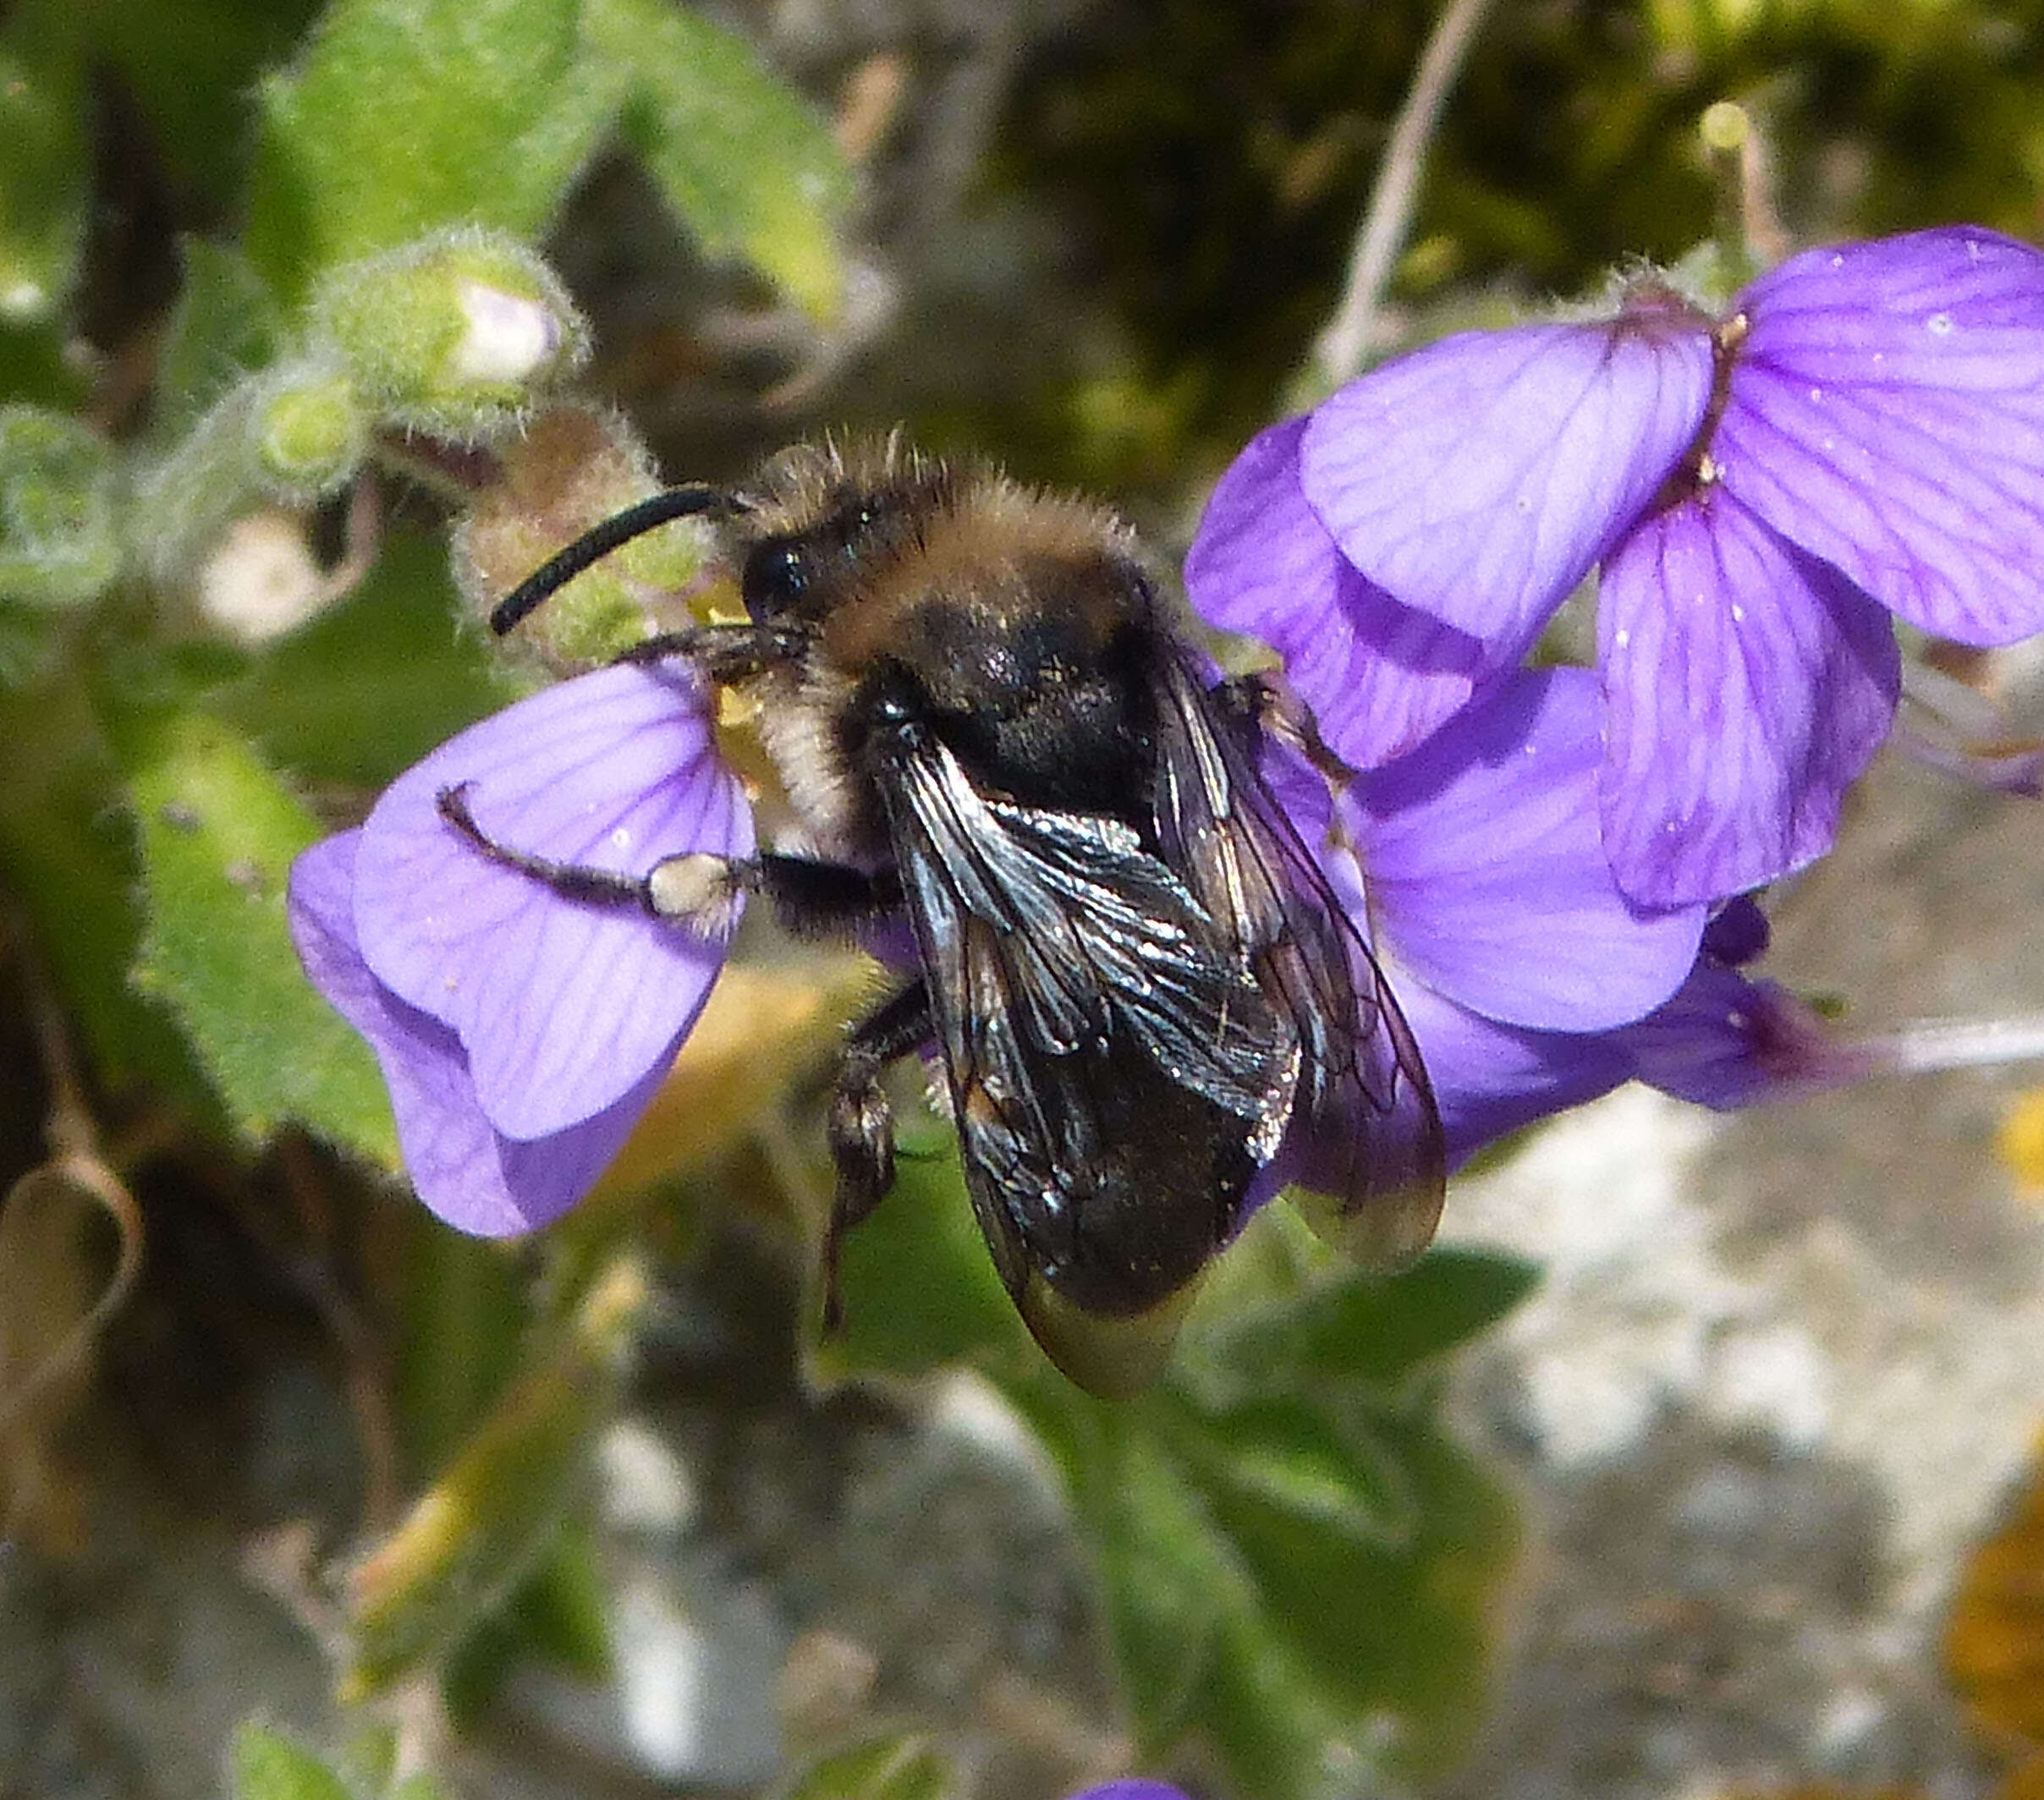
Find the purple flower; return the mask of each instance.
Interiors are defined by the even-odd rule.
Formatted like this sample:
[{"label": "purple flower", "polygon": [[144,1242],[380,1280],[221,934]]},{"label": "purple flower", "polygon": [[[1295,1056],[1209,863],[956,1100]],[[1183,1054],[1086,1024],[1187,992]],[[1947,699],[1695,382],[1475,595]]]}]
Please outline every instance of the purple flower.
[{"label": "purple flower", "polygon": [[1893,722],[1900,676],[1889,612],[1924,630],[1971,644],[2002,644],[2044,628],[2044,254],[1988,231],[1955,227],[1800,255],[1757,280],[1715,321],[1654,282],[1635,283],[1613,319],[1452,337],[1381,368],[1254,442],[1220,484],[1188,563],[1188,584],[1203,617],[1272,642],[1336,750],[1361,766],[1398,755],[1518,662],[1560,601],[1601,565],[1599,659],[1604,707],[1600,805],[1604,846],[1625,892],[1649,903],[1708,902],[1807,864],[1832,842],[1842,798]]},{"label": "purple flower", "polygon": [[1141,1778],[1125,1778],[1089,1788],[1068,1797],[1068,1800],[1191,1800],[1183,1791],[1168,1783]]},{"label": "purple flower", "polygon": [[[1503,1136],[1635,1079],[1716,1111],[1801,1096],[1886,1070],[1936,1066],[1945,1050],[1908,1033],[1892,1040],[1842,1040],[1787,989],[1745,972],[1765,952],[1769,930],[1758,906],[1741,896],[1703,920],[1703,908],[1642,909],[1619,892],[1596,841],[1596,698],[1589,671],[1558,669],[1511,676],[1491,703],[1465,711],[1415,753],[1360,778],[1332,800],[1294,755],[1273,754],[1267,771],[1337,890],[1371,931],[1374,950],[1417,1040],[1437,1095],[1451,1169]],[[1344,1147],[1295,1133],[1279,1162],[1278,1177],[1315,1188],[1315,1171]]]},{"label": "purple flower", "polygon": [[491,1236],[525,1231],[555,1218],[592,1185],[648,1102],[707,996],[723,948],[638,911],[578,905],[481,854],[439,815],[438,791],[464,782],[478,823],[522,848],[558,859],[641,873],[659,856],[689,851],[749,854],[752,826],[737,780],[717,760],[700,690],[686,672],[621,665],[548,689],[460,734],[395,782],[360,828],[316,844],[294,867],[288,902],[294,937],[310,977],[374,1048],[387,1078],[407,1168],[425,1204],[459,1229]]}]

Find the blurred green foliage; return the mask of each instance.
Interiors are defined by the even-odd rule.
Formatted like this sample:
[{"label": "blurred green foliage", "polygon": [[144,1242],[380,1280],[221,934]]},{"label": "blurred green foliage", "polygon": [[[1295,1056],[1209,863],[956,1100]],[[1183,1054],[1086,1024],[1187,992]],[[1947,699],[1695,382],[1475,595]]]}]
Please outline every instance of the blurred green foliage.
[{"label": "blurred green foliage", "polygon": [[[817,105],[718,16],[661,0],[14,0],[0,23],[0,924],[7,1043],[38,1045],[49,1065],[0,1096],[8,1181],[39,1162],[47,1089],[70,1062],[146,1221],[190,1199],[158,1184],[168,1145],[275,1262],[306,1278],[391,1415],[384,1505],[348,1592],[346,1666],[358,1691],[433,1681],[465,1721],[524,1655],[592,1673],[604,1663],[605,1573],[583,1504],[589,1453],[661,1309],[625,1270],[674,1268],[735,1220],[807,1266],[816,1111],[795,1067],[723,1082],[715,1155],[663,1189],[604,1195],[529,1253],[455,1238],[407,1206],[375,1062],[301,980],[282,908],[290,859],[431,748],[528,684],[464,617],[442,527],[493,507],[520,530],[569,535],[587,499],[520,485],[593,316],[602,388],[654,403],[743,390],[743,419],[680,445],[715,462],[843,414],[869,421],[908,392],[912,428],[1014,456],[1034,475],[1126,483],[1166,518],[1270,411],[1331,306],[1376,162],[1436,9],[1418,1],[1092,5],[1029,49],[971,183],[933,157],[923,174],[981,223],[1044,215],[1056,230],[990,256],[1026,330],[907,297],[905,343],[857,314],[861,265],[937,282],[995,239],[916,240],[919,118],[882,120],[856,167]],[[943,1139],[906,1144],[898,1193],[844,1248],[845,1336],[760,1364],[898,1396],[961,1366],[991,1385],[1048,1453],[1086,1547],[1135,1749],[1224,1792],[1286,1798],[1420,1775],[1451,1759],[1480,1706],[1489,1610],[1514,1538],[1508,1505],[1442,1421],[1440,1360],[1509,1309],[1532,1279],[1519,1265],[1442,1252],[1389,1283],[1332,1268],[1275,1208],[1216,1270],[1167,1380],[1124,1406],[1088,1400],[1047,1369],[992,1273]],[[1675,258],[1710,232],[1712,202],[1692,124],[1709,101],[1737,98],[1762,123],[1788,230],[1805,238],[1967,218],[2030,234],[2044,215],[2044,0],[1555,0],[1495,9],[1440,131],[1391,301],[1414,335],[1511,296],[1574,294],[1629,255]],[[782,1792],[892,1800],[960,1791],[940,1720],[854,1732]],[[229,1757],[240,1800],[434,1794],[366,1737],[332,1762],[255,1725]],[[847,38],[808,62],[811,86],[905,66],[935,51]],[[530,358],[470,357],[479,288],[530,327]],[[648,207],[689,246],[644,280],[616,221],[644,231]],[[606,446],[635,496],[651,459],[622,425]],[[368,1355],[352,1293],[397,1347]],[[872,364],[877,400],[838,376]],[[586,277],[569,295],[542,251]],[[353,1156],[310,1155],[301,1127]],[[804,992],[857,985],[835,967]]]}]

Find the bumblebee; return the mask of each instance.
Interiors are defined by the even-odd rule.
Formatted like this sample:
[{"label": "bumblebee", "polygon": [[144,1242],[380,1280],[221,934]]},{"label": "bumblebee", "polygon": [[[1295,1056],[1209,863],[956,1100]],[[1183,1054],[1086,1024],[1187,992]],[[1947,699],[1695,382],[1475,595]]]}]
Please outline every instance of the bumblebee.
[{"label": "bumblebee", "polygon": [[883,1072],[902,1056],[935,1047],[959,1136],[967,1191],[1002,1279],[1043,1350],[1080,1386],[1110,1396],[1136,1391],[1157,1373],[1199,1276],[1237,1232],[1288,1133],[1347,1234],[1381,1265],[1408,1260],[1431,1238],[1443,1191],[1441,1126],[1418,1050],[1376,963],[1261,773],[1266,735],[1288,716],[1259,682],[1211,683],[1124,525],[1087,502],[1025,489],[992,469],[930,461],[892,444],[857,454],[805,446],[782,453],[743,489],[672,488],[601,524],[527,578],[491,615],[500,634],[602,554],[677,516],[706,513],[718,524],[748,617],[649,638],[629,659],[682,661],[757,700],[761,732],[808,840],[802,853],[668,857],[639,879],[542,860],[483,833],[458,788],[439,796],[442,815],[478,848],[579,900],[690,919],[757,893],[797,932],[836,931],[905,919],[919,966],[848,1033],[828,1117],[836,1193],[826,1247],[826,1319],[836,1321],[836,1248],[893,1185],[893,1125]]}]

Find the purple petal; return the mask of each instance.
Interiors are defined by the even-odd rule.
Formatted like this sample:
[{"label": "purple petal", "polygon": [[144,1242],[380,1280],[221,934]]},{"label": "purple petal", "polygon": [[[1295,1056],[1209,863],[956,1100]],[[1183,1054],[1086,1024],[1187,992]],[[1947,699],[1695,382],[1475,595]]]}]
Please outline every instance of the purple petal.
[{"label": "purple petal", "polygon": [[1620,1033],[1575,1033],[1528,1030],[1493,1023],[1407,977],[1398,984],[1407,1018],[1421,1049],[1435,1091],[1452,1171],[1477,1151],[1509,1133],[1607,1093],[1635,1074]]},{"label": "purple petal", "polygon": [[1260,638],[1280,655],[1290,687],[1312,710],[1325,742],[1354,767],[1371,767],[1411,749],[1467,701],[1487,659],[1480,642],[1392,599],[1355,572],[1309,507],[1299,486],[1299,451],[1306,421],[1295,419],[1266,430],[1239,456],[1216,487],[1186,560],[1185,579],[1193,608],[1212,626]]},{"label": "purple petal", "polygon": [[1600,601],[1601,658],[1607,706],[1602,799],[1604,842],[1621,886],[1640,901],[1669,904],[1717,898],[1765,883],[1812,860],[1831,846],[1845,788],[1861,772],[1890,727],[1899,693],[1899,658],[1889,620],[1834,569],[1794,550],[1723,491],[1709,489],[1651,519],[1622,544],[1606,565]]},{"label": "purple petal", "polygon": [[1341,807],[1366,869],[1372,915],[1386,951],[1440,993],[1498,1023],[1578,1032],[1607,1028],[1640,1017],[1673,993],[1691,968],[1706,919],[1702,906],[1653,910],[1631,903],[1618,888],[1599,835],[1596,786],[1601,753],[1595,681],[1586,670],[1556,669],[1515,676],[1496,698],[1464,714],[1412,755],[1356,781]]},{"label": "purple petal", "polygon": [[293,867],[289,887],[289,914],[294,944],[313,983],[371,1045],[389,1090],[406,1169],[422,1202],[452,1227],[478,1236],[509,1236],[548,1223],[583,1195],[614,1155],[659,1083],[657,1069],[612,1108],[568,1131],[527,1144],[505,1139],[492,1129],[479,1108],[466,1058],[452,1029],[401,1001],[376,980],[360,956],[354,934],[354,886],[361,834],[358,830],[327,839],[305,853]]},{"label": "purple petal", "polygon": [[1190,1800],[1190,1797],[1176,1787],[1163,1782],[1144,1779],[1124,1779],[1090,1788],[1069,1797],[1068,1800]]},{"label": "purple petal", "polygon": [[1301,453],[1305,495],[1351,563],[1398,600],[1481,639],[1510,662],[1610,542],[1652,496],[1698,431],[1712,387],[1710,335],[1690,314],[1656,308],[1595,325],[1534,327],[1452,337],[1377,369],[1336,393],[1310,416]]},{"label": "purple petal", "polygon": [[1679,1098],[1719,1111],[1805,1095],[1862,1078],[1882,1066],[1877,1052],[1833,1038],[1815,1011],[1773,981],[1750,980],[1734,970],[1705,963],[1666,1007],[1616,1035],[1639,1078]]},{"label": "purple petal", "polygon": [[1920,628],[1972,644],[2003,644],[2044,628],[2044,252],[1978,228],[1951,228],[1799,255],[1761,278],[1741,298],[1749,332],[1735,353],[1727,409],[1711,449],[1724,485],[1786,538],[1831,562],[1875,598]]},{"label": "purple petal", "polygon": [[464,733],[398,778],[364,826],[354,911],[364,953],[375,974],[404,1000],[452,1027],[468,1056],[481,1107],[497,1130],[517,1139],[543,1138],[612,1108],[667,1063],[703,1003],[722,960],[722,947],[635,908],[574,903],[479,853],[438,815],[440,790],[464,782],[478,825],[504,844],[546,857],[641,875],[662,857],[692,851],[745,855],[752,846],[750,817],[736,779],[718,763],[695,682],[683,671],[619,665],[547,689]]}]

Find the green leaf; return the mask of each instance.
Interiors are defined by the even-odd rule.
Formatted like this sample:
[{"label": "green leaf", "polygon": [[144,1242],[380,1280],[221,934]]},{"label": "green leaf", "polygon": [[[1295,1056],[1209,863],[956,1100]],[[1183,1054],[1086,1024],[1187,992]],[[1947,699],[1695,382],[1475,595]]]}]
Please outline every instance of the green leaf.
[{"label": "green leaf", "polygon": [[915,1375],[959,1360],[1036,1366],[1042,1362],[995,1270],[975,1221],[949,1132],[904,1134],[894,1188],[875,1213],[848,1234],[841,1252],[840,1285],[845,1314],[845,1330],[820,1344],[815,1354],[815,1370],[827,1380],[862,1373]]},{"label": "green leaf", "polygon": [[1198,1492],[1149,1424],[1158,1402],[1154,1394],[1132,1402],[1102,1402],[1047,1374],[1006,1390],[1036,1430],[1058,1464],[1102,1584],[1111,1642],[1143,1749],[1154,1753],[1198,1726],[1201,1706],[1211,1691],[1231,1622],[1256,1616],[1254,1586],[1234,1548],[1216,1528]]},{"label": "green leaf", "polygon": [[0,875],[30,914],[36,948],[88,1043],[102,1083],[113,1088],[145,1078],[169,1089],[216,1129],[222,1126],[216,1100],[165,1009],[134,992],[127,979],[141,938],[136,835],[119,769],[110,753],[92,698],[81,679],[66,677],[13,693],[0,690],[0,738],[8,748],[0,764]]},{"label": "green leaf", "polygon": [[353,1800],[344,1782],[318,1758],[282,1734],[253,1723],[245,1723],[237,1730],[232,1755],[234,1800]]},{"label": "green leaf", "polygon": [[739,255],[763,272],[811,317],[829,323],[841,310],[845,281],[838,240],[852,190],[849,172],[824,122],[801,97],[764,67],[748,42],[685,8],[659,0],[586,0],[585,23],[591,64],[628,91],[623,128],[676,214],[712,256]]},{"label": "green leaf", "polygon": [[209,696],[208,705],[253,736],[267,756],[308,779],[373,789],[382,786],[454,733],[518,697],[501,664],[487,654],[478,635],[458,631],[444,541],[421,535],[401,532],[388,538],[375,566],[354,594],[256,658],[240,677]]},{"label": "green leaf", "polygon": [[332,0],[294,72],[266,80],[245,240],[256,266],[279,292],[296,298],[321,270],[413,240],[438,228],[473,222],[533,238],[547,224],[614,113],[617,85],[589,69],[580,54],[577,0]]},{"label": "green leaf", "polygon": [[1061,1468],[1103,1587],[1110,1633],[1143,1759],[1159,1761],[1195,1733],[1217,1750],[1242,1791],[1286,1800],[1352,1791],[1358,1770],[1387,1779],[1420,1778],[1449,1759],[1479,1715],[1489,1605],[1515,1539],[1508,1500],[1445,1435],[1433,1414],[1436,1386],[1398,1379],[1501,1309],[1527,1285],[1524,1268],[1486,1257],[1445,1254],[1434,1273],[1310,1287],[1289,1303],[1268,1298],[1245,1320],[1196,1311],[1179,1365],[1150,1394],[1117,1407],[1090,1399],[1041,1369],[1003,1388],[1038,1430]]},{"label": "green leaf", "polygon": [[0,322],[19,327],[56,319],[68,301],[78,272],[91,195],[91,174],[85,125],[87,110],[78,47],[69,27],[30,8],[22,8],[0,30]]},{"label": "green leaf", "polygon": [[191,429],[210,408],[248,374],[266,366],[277,354],[283,328],[273,296],[244,255],[234,247],[188,238],[181,246],[184,280],[157,365],[153,428],[158,440],[168,444]]},{"label": "green leaf", "polygon": [[541,1557],[551,1550],[585,1474],[588,1448],[610,1416],[620,1391],[623,1364],[651,1293],[642,1271],[622,1258],[595,1281],[552,1353],[511,1386],[442,1475],[393,1533],[352,1574],[349,1583],[352,1654],[343,1686],[347,1698],[363,1698],[440,1660],[519,1591]]},{"label": "green leaf", "polygon": [[1417,1524],[1416,1503],[1404,1471],[1369,1428],[1340,1424],[1318,1406],[1283,1396],[1255,1399],[1202,1419],[1201,1428],[1178,1446],[1189,1462],[1200,1464],[1208,1483],[1317,1533],[1332,1533],[1365,1548],[1393,1550],[1410,1545]]},{"label": "green leaf", "polygon": [[232,727],[201,712],[129,713],[120,722],[116,749],[128,772],[139,828],[149,927],[135,980],[171,1006],[239,1132],[259,1140],[287,1119],[300,1119],[329,1138],[394,1166],[394,1131],[382,1083],[369,1049],[314,991],[300,969],[288,932],[284,892],[291,861],[321,835],[317,822]]},{"label": "green leaf", "polygon": [[927,1740],[919,1735],[904,1732],[882,1735],[826,1753],[775,1793],[775,1800],[948,1800],[959,1791],[955,1770]]},{"label": "green leaf", "polygon": [[1507,1254],[1442,1247],[1431,1250],[1409,1270],[1391,1278],[1373,1278],[1336,1265],[1337,1279],[1323,1279],[1295,1298],[1215,1323],[1211,1362],[1306,1389],[1324,1378],[1395,1384],[1496,1323],[1530,1292],[1540,1278],[1537,1266]]}]

